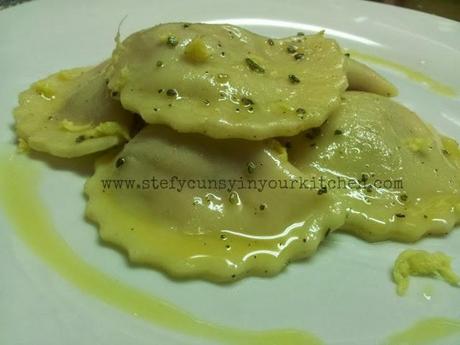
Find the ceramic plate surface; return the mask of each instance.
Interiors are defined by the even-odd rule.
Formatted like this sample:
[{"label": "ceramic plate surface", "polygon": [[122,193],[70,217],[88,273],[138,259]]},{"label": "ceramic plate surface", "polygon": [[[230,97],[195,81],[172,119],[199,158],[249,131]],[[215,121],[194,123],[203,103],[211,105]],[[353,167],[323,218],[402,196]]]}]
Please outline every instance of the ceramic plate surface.
[{"label": "ceramic plate surface", "polygon": [[[435,279],[413,278],[408,293],[404,298],[397,296],[390,275],[394,259],[405,248],[440,250],[454,257],[453,268],[460,273],[460,228],[444,238],[428,238],[412,245],[390,242],[370,244],[345,234],[332,234],[312,259],[291,265],[281,274],[270,279],[250,278],[226,287],[199,281],[175,282],[153,269],[129,266],[121,253],[99,243],[95,227],[84,220],[85,201],[82,191],[88,170],[68,171],[49,161],[35,160],[41,171],[40,193],[60,236],[82,260],[120,282],[153,296],[157,296],[202,320],[235,328],[260,330],[276,328],[294,328],[313,333],[327,344],[348,345],[384,344],[384,339],[420,320],[432,317],[460,318],[460,290]],[[60,69],[97,63],[109,56],[114,46],[114,38],[120,21],[125,18],[121,28],[122,37],[140,29],[172,21],[233,23],[265,35],[277,37],[325,29],[327,35],[338,40],[343,47],[382,58],[421,72],[460,91],[460,23],[408,10],[361,1],[253,0],[214,1],[210,0],[182,1],[178,0],[158,1],[89,0],[67,1],[37,0],[0,11],[0,140],[2,146],[13,146],[12,113],[19,92],[38,79]],[[32,251],[19,236],[4,212],[0,208],[0,343],[7,345],[31,344],[38,345],[86,344],[115,345],[136,344],[212,344],[216,342],[186,335],[145,320],[134,313],[128,313],[85,292],[66,279]],[[437,93],[424,84],[409,78],[402,72],[381,64],[369,63],[400,88],[399,101],[408,106],[443,133],[460,140],[460,99]],[[458,335],[435,343],[460,344]],[[24,205],[26,218],[28,205]]]}]

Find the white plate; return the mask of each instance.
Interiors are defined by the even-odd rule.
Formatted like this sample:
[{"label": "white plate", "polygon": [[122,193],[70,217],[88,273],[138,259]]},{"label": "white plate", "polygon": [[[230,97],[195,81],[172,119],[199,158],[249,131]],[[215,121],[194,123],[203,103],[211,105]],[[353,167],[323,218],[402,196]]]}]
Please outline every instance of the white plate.
[{"label": "white plate", "polygon": [[[41,191],[61,236],[87,262],[119,280],[172,303],[206,321],[244,329],[297,328],[314,333],[327,344],[381,344],[388,335],[410,326],[414,322],[434,315],[460,319],[460,290],[439,281],[418,278],[412,279],[408,295],[403,298],[397,296],[389,274],[394,259],[402,249],[412,247],[443,251],[454,256],[454,268],[460,272],[460,231],[455,231],[445,238],[428,238],[412,246],[391,242],[370,244],[346,235],[333,234],[312,260],[290,265],[286,271],[271,279],[250,278],[229,286],[218,286],[201,281],[173,282],[154,270],[128,267],[120,253],[98,243],[95,227],[83,221],[84,203],[82,192],[84,177],[69,171],[57,170],[40,161],[46,174]],[[13,141],[11,109],[16,105],[17,94],[35,80],[63,68],[93,64],[107,57],[114,46],[113,41],[120,20],[127,16],[122,26],[122,35],[163,22],[176,21],[214,21],[235,23],[269,36],[283,36],[302,31],[325,29],[328,35],[336,38],[343,46],[385,58],[424,72],[435,79],[460,89],[460,23],[408,10],[360,1],[252,0],[213,1],[207,0],[184,1],[176,0],[151,1],[93,0],[63,1],[39,0],[0,11],[0,73],[1,83],[0,106],[0,139],[3,146]],[[165,329],[129,314],[86,294],[62,277],[35,255],[15,234],[4,214],[0,211],[0,344],[111,344],[204,344],[205,341]],[[400,88],[399,99],[444,133],[460,139],[460,99],[436,94],[423,85],[408,79],[400,72],[373,65]],[[444,344],[459,344],[458,336],[446,340]],[[431,298],[422,295],[428,285],[432,291]]]}]

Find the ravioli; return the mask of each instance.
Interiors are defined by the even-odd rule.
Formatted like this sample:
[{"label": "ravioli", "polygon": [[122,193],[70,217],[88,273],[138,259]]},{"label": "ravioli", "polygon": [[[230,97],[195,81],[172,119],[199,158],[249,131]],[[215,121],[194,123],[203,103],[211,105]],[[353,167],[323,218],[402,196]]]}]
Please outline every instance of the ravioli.
[{"label": "ravioli", "polygon": [[[250,141],[234,139],[217,140],[198,134],[180,134],[165,126],[147,126],[117,154],[111,153],[97,162],[95,173],[87,182],[85,190],[89,198],[86,211],[88,217],[99,225],[99,233],[102,239],[124,248],[132,262],[152,265],[175,277],[197,277],[219,282],[226,282],[252,275],[266,276],[276,274],[290,262],[312,255],[325,236],[343,224],[344,216],[332,195],[322,195],[315,190],[289,189],[292,182],[300,178],[300,172],[288,162],[284,148],[276,140]],[[258,182],[249,181],[267,181],[264,189]],[[280,181],[277,188],[272,184]]]},{"label": "ravioli", "polygon": [[110,76],[109,88],[118,94],[123,107],[142,116],[148,124],[165,124],[180,132],[202,133],[214,138],[234,138],[257,140],[278,136],[290,136],[309,128],[319,126],[339,104],[341,95],[348,86],[344,68],[345,58],[338,44],[333,40],[325,38],[322,33],[309,36],[304,35],[282,39],[269,39],[231,25],[189,24],[178,23],[161,25],[135,33],[118,45],[112,54],[113,65]]},{"label": "ravioli", "polygon": [[361,92],[346,92],[342,106],[321,127],[284,141],[289,146],[288,155],[291,163],[304,172],[314,169],[323,175],[325,187],[329,193],[339,196],[343,206],[347,211],[347,220],[341,229],[369,241],[376,241],[390,239],[402,241],[414,241],[427,234],[439,235],[448,233],[460,219],[460,169],[458,163],[459,151],[458,144],[453,140],[441,136],[409,110],[385,97]]},{"label": "ravioli", "polygon": [[393,97],[398,95],[398,91],[396,87],[375,71],[366,65],[359,62],[347,56],[346,65],[346,72],[349,86],[347,90],[362,91],[373,93],[384,96]]},{"label": "ravioli", "polygon": [[27,90],[21,93],[19,97],[19,105],[14,112],[17,135],[23,140],[34,150],[49,153],[56,156],[68,158],[81,156],[110,148],[128,140],[132,118],[132,114],[123,109],[119,103],[111,98],[110,92],[107,88],[105,75],[108,62],[105,62],[93,68],[89,67],[78,68],[61,71],[35,83]]}]

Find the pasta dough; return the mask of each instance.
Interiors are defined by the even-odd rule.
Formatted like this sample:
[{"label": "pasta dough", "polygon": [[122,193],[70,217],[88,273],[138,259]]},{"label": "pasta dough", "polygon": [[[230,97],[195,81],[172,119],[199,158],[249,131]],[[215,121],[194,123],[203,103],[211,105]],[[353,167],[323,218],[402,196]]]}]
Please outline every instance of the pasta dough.
[{"label": "pasta dough", "polygon": [[345,57],[334,40],[324,38],[322,33],[309,36],[299,36],[283,39],[268,39],[240,28],[228,25],[188,24],[177,23],[161,25],[135,33],[117,45],[112,57],[113,67],[110,77],[109,87],[119,95],[123,107],[142,116],[148,124],[166,124],[180,132],[197,132],[216,138],[238,138],[256,140],[285,135],[294,135],[303,130],[321,125],[330,112],[339,105],[341,95],[347,86],[344,64]]},{"label": "pasta dough", "polygon": [[[157,266],[175,277],[199,277],[215,281],[229,281],[251,275],[272,275],[277,273],[291,261],[312,255],[327,234],[343,224],[345,215],[338,209],[332,196],[319,194],[314,190],[269,188],[267,184],[263,190],[247,188],[250,180],[263,181],[284,181],[288,183],[299,178],[299,171],[286,161],[284,149],[275,141],[215,140],[199,134],[180,134],[164,126],[147,126],[117,154],[109,154],[97,163],[95,174],[87,181],[86,190],[88,197],[87,216],[98,224],[101,238],[127,250],[132,261]],[[131,181],[132,187],[124,186],[107,185],[107,181]],[[246,188],[231,185],[229,181],[243,181]],[[179,180],[186,181],[181,191]],[[158,188],[154,188],[153,179],[157,180]],[[204,185],[207,181],[211,181],[209,188]]]},{"label": "pasta dough", "polygon": [[19,97],[19,105],[14,112],[18,136],[22,139],[34,150],[45,152],[61,157],[76,157],[104,150],[119,144],[129,139],[129,132],[132,119],[132,115],[121,107],[118,102],[112,99],[106,86],[105,71],[107,67],[107,62],[93,68],[87,67],[61,71],[35,83],[27,90],[21,93]]},{"label": "pasta dough", "polygon": [[376,72],[370,68],[368,66],[348,57],[346,61],[346,70],[348,82],[348,90],[364,91],[384,96],[393,97],[398,95],[398,91],[396,87]]},{"label": "pasta dough", "polygon": [[[313,168],[332,181],[329,192],[339,196],[347,213],[347,220],[342,229],[370,241],[390,239],[405,241],[414,241],[426,234],[446,234],[460,220],[460,170],[458,164],[459,146],[451,139],[440,137],[432,128],[425,124],[411,111],[387,98],[371,94],[358,92],[347,92],[342,107],[331,115],[326,124],[314,133],[310,132],[304,133],[292,139],[286,139],[291,147],[288,151],[289,159],[299,170],[307,171]],[[339,179],[351,181],[352,186],[341,183]]]}]

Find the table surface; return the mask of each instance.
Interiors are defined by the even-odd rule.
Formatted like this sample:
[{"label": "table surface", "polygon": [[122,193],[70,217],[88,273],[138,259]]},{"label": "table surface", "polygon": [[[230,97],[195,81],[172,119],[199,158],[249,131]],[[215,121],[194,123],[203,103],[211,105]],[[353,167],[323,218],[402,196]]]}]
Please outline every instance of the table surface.
[{"label": "table surface", "polygon": [[[437,15],[455,20],[460,21],[460,0],[365,0],[370,1],[383,3],[412,9]],[[0,10],[25,2],[32,0],[0,0]]]}]

